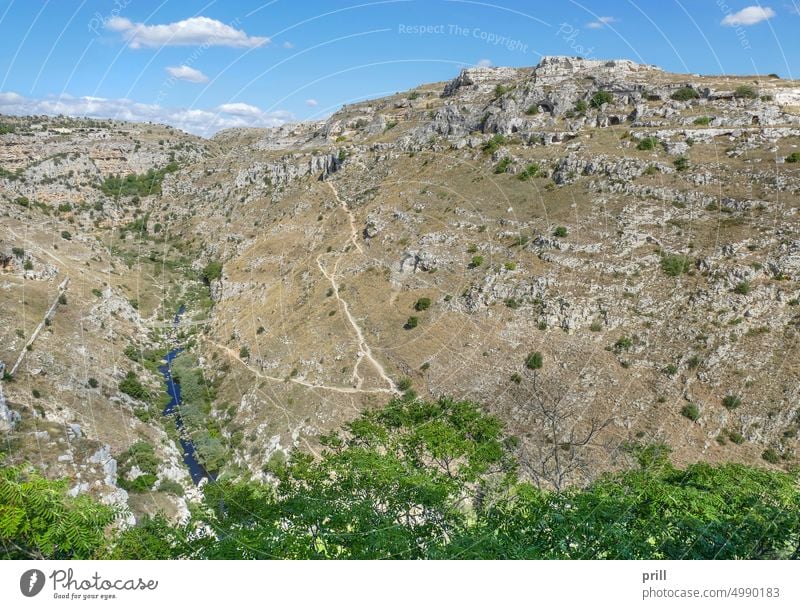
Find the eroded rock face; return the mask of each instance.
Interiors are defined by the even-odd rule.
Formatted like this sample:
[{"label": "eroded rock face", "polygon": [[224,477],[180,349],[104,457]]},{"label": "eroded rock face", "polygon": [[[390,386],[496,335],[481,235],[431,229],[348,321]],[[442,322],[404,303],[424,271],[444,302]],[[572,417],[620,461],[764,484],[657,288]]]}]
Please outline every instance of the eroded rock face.
[{"label": "eroded rock face", "polygon": [[[3,391],[3,382],[1,379],[0,381],[0,432],[9,432],[16,424],[20,418],[19,413],[10,409],[9,407]],[[0,362],[0,380],[2,377],[5,372],[5,364]]]}]

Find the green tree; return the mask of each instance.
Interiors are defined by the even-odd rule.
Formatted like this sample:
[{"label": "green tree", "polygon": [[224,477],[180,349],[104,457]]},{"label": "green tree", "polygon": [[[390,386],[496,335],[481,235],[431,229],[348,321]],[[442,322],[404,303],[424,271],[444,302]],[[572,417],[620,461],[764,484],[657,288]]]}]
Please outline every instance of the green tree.
[{"label": "green tree", "polygon": [[121,514],[117,509],[101,504],[87,495],[69,496],[67,480],[55,481],[46,479],[29,466],[3,465],[0,469],[0,543],[7,558],[18,559],[92,559],[105,543],[104,530]]},{"label": "green tree", "polygon": [[447,400],[428,402],[399,398],[380,410],[368,412],[335,433],[320,438],[326,449],[320,459],[297,453],[285,467],[277,472],[278,484],[276,488],[250,483],[221,482],[206,488],[204,516],[216,535],[192,543],[204,558],[361,558],[426,558],[434,546],[457,533],[468,521],[464,505],[477,504],[486,491],[482,480],[487,476],[500,476],[513,472],[513,462],[504,448],[501,423],[472,403]]}]

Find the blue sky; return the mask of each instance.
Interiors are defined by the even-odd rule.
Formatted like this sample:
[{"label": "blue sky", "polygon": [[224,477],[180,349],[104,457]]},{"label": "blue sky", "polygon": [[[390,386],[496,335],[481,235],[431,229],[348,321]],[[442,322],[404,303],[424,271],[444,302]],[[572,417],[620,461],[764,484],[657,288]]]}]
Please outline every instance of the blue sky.
[{"label": "blue sky", "polygon": [[278,124],[283,121],[319,118],[352,101],[389,94],[424,82],[449,80],[465,65],[535,66],[541,55],[579,55],[595,58],[627,58],[682,72],[754,74],[778,73],[787,78],[800,69],[800,0],[779,0],[760,4],[751,0],[546,1],[386,0],[313,1],[75,0],[0,0],[0,113],[64,113],[167,122],[205,136],[225,126]]}]

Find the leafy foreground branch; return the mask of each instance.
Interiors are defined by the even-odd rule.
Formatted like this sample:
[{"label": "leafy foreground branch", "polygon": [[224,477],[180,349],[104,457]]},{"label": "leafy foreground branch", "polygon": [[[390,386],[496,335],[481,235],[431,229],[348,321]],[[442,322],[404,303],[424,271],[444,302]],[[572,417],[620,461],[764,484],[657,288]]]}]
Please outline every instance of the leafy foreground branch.
[{"label": "leafy foreground branch", "polygon": [[[226,481],[206,486],[204,503],[193,507],[190,522],[176,527],[160,517],[143,519],[138,526],[103,536],[110,513],[87,498],[68,498],[61,483],[45,481],[32,471],[5,467],[0,488],[0,541],[12,557],[41,556],[75,557],[236,559],[241,558],[399,558],[629,559],[800,558],[800,475],[735,465],[695,464],[681,471],[670,464],[664,447],[644,447],[636,451],[639,468],[602,477],[587,488],[570,488],[557,492],[542,491],[518,478],[513,454],[516,442],[504,435],[500,422],[472,403],[444,400],[432,403],[405,398],[364,415],[321,440],[327,450],[319,460],[302,453],[274,467],[275,486],[249,481]],[[64,518],[80,532],[54,533]],[[69,514],[94,510],[95,516],[77,518]]]}]

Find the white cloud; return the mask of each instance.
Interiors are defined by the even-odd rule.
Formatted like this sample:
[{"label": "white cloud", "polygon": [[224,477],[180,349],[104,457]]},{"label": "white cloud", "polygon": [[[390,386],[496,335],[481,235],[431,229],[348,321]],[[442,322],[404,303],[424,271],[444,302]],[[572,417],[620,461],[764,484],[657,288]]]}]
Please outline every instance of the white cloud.
[{"label": "white cloud", "polygon": [[477,64],[480,67],[490,67],[493,65],[491,60],[489,59],[480,59]]},{"label": "white cloud", "polygon": [[171,76],[179,80],[183,80],[194,83],[205,83],[209,81],[208,77],[200,71],[185,65],[170,67],[165,68],[166,72]]},{"label": "white cloud", "polygon": [[735,13],[726,15],[720,25],[735,27],[743,25],[746,26],[753,25],[769,19],[776,15],[775,11],[769,7],[753,6],[749,6]]},{"label": "white cloud", "polygon": [[595,21],[587,23],[585,27],[592,29],[599,29],[604,27],[609,24],[618,22],[620,20],[611,16],[601,16]]},{"label": "white cloud", "polygon": [[229,103],[223,104],[217,107],[219,111],[236,116],[249,117],[253,117],[260,116],[262,112],[257,106],[239,102],[234,103]]},{"label": "white cloud", "polygon": [[316,99],[310,98],[312,99],[308,99],[304,102],[310,107],[314,107],[318,106],[318,102]]},{"label": "white cloud", "polygon": [[155,104],[139,103],[129,99],[112,99],[96,97],[73,97],[67,95],[37,99],[24,97],[12,92],[0,93],[0,114],[25,115],[59,115],[167,124],[191,133],[208,138],[219,130],[237,127],[275,127],[295,119],[288,111],[264,111],[255,106],[239,102],[223,104],[215,108],[205,109],[171,108]]},{"label": "white cloud", "polygon": [[249,37],[245,32],[208,17],[194,17],[169,24],[151,25],[133,22],[128,19],[116,16],[108,20],[106,28],[115,32],[119,32],[131,48],[158,48],[164,46],[221,46],[239,48],[250,48],[262,46],[270,41],[268,37]]},{"label": "white cloud", "polygon": [[282,45],[284,49],[292,49],[294,48],[294,44],[293,43],[289,41],[285,41]]}]

